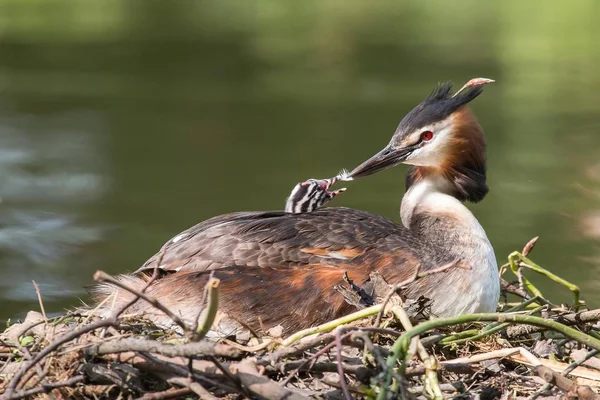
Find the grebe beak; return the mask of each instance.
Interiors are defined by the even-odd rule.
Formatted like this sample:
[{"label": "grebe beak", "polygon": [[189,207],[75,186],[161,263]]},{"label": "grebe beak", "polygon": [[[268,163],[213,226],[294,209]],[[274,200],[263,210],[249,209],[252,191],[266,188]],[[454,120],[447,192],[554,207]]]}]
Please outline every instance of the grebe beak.
[{"label": "grebe beak", "polygon": [[398,148],[394,148],[390,143],[387,147],[380,151],[369,159],[361,164],[352,171],[349,176],[355,178],[370,175],[387,168],[395,166],[405,161],[410,154],[415,150],[416,146],[409,146]]}]

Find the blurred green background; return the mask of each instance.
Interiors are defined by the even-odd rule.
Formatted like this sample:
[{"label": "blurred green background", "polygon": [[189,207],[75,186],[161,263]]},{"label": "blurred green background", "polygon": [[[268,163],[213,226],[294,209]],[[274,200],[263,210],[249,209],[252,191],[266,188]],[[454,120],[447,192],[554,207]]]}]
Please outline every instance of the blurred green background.
[{"label": "blurred green background", "polygon": [[[600,306],[600,139],[600,26],[596,20],[600,6],[595,0],[569,2],[389,1],[139,1],[100,1],[0,0],[0,318],[17,317],[38,306],[31,280],[39,283],[49,313],[80,304],[95,269],[116,273],[136,269],[174,234],[208,217],[232,211],[281,208],[289,191],[299,180],[333,176],[341,167],[352,168],[386,144],[402,116],[445,79],[461,84],[476,75],[497,79],[473,105],[489,141],[489,197],[472,208],[488,233],[500,263],[533,236],[542,237],[532,255],[541,265],[580,285],[591,306]],[[362,208],[398,220],[399,201],[404,191],[403,167],[350,184],[349,191],[331,204]],[[554,301],[568,301],[567,291],[541,278],[534,278]]]}]

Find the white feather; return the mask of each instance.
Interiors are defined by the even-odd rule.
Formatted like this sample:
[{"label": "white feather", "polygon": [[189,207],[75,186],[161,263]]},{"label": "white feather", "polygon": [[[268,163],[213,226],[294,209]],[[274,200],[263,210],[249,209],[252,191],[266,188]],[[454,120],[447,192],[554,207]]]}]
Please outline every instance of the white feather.
[{"label": "white feather", "polygon": [[340,181],[351,181],[355,179],[351,176],[350,175],[349,171],[343,168],[335,178]]},{"label": "white feather", "polygon": [[176,236],[171,240],[172,243],[176,243],[182,240],[187,238],[187,233],[183,233]]}]

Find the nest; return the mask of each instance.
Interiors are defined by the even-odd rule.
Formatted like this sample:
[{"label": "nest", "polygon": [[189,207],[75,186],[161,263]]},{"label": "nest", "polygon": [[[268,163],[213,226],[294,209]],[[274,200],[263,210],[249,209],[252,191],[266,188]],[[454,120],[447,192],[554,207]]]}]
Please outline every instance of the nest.
[{"label": "nest", "polygon": [[[292,399],[307,398],[376,398],[439,399],[443,398],[516,399],[554,398],[597,399],[600,386],[600,336],[599,330],[600,309],[589,310],[579,298],[579,289],[535,264],[527,256],[533,245],[529,243],[523,251],[512,253],[502,271],[513,271],[518,279],[512,284],[502,280],[503,296],[497,313],[464,315],[460,317],[415,321],[414,305],[400,301],[396,286],[383,301],[340,319],[284,337],[272,330],[265,336],[243,344],[227,340],[215,343],[204,338],[218,308],[218,280],[207,283],[207,309],[195,326],[186,326],[183,321],[175,321],[184,335],[158,328],[141,318],[124,315],[125,308],[104,319],[75,312],[52,318],[45,317],[41,300],[42,313],[31,311],[23,322],[10,326],[0,337],[0,390],[3,399],[42,398],[93,398],[98,399],[241,398]],[[573,291],[573,305],[552,305],[523,273],[532,269]],[[166,313],[159,301],[145,296],[143,290],[134,294]],[[98,281],[110,281],[110,277],[100,272],[95,277]]]}]

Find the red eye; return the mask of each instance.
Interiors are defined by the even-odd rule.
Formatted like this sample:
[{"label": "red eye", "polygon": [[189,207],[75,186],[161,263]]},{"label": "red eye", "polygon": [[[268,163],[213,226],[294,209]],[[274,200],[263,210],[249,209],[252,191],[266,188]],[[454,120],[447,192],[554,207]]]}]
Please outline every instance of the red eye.
[{"label": "red eye", "polygon": [[426,141],[430,141],[433,137],[433,132],[431,131],[425,131],[421,133],[421,140]]}]

